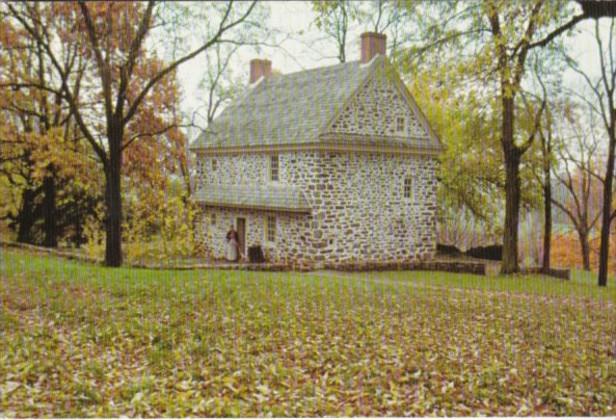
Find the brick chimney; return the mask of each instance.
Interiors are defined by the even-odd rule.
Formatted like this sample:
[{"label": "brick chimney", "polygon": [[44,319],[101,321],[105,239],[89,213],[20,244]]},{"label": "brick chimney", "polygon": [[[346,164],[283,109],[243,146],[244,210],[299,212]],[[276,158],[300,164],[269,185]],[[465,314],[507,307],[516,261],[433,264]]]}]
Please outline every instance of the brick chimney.
[{"label": "brick chimney", "polygon": [[361,34],[361,63],[366,63],[370,62],[375,55],[379,54],[385,56],[386,54],[386,35],[378,33],[372,32],[366,32]]},{"label": "brick chimney", "polygon": [[251,84],[257,81],[261,76],[265,77],[269,77],[272,72],[272,61],[265,59],[252,59],[250,62],[250,82]]}]

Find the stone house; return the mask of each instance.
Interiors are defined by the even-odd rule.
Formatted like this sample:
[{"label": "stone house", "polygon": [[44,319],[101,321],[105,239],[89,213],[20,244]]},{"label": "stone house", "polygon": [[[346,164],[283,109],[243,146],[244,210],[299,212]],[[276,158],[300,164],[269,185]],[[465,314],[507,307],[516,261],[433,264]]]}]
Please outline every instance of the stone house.
[{"label": "stone house", "polygon": [[227,107],[190,146],[196,157],[195,197],[202,209],[201,227],[208,237],[207,246],[215,258],[222,258],[225,252],[225,236],[231,224],[237,228],[244,255],[248,246],[260,245],[269,261],[317,267],[333,263],[413,262],[432,258],[436,250],[437,177],[437,157],[443,146],[385,54],[386,40],[383,34],[365,33],[361,36],[361,60],[282,75],[272,75],[270,60],[255,59],[250,62],[250,84],[243,95]]}]

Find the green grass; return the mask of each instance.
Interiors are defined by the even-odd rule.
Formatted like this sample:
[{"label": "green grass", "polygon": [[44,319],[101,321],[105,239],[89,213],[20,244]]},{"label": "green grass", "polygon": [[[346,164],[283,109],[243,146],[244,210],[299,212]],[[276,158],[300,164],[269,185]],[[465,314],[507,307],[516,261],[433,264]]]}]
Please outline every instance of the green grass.
[{"label": "green grass", "polygon": [[611,278],[605,288],[598,287],[595,274],[578,270],[573,270],[570,282],[542,275],[489,276],[482,276],[463,274],[454,274],[443,272],[391,272],[362,274],[374,280],[376,279],[401,282],[420,287],[430,286],[435,287],[471,289],[500,292],[508,292],[559,297],[581,297],[610,300],[616,303],[616,279]]},{"label": "green grass", "polygon": [[607,354],[616,335],[615,289],[613,283],[607,288],[599,288],[579,274],[570,283],[540,276],[488,277],[427,272],[345,273],[268,273],[225,271],[188,271],[111,269],[1,249],[0,272],[0,416],[266,416],[381,415],[612,415],[616,413],[616,359]]}]

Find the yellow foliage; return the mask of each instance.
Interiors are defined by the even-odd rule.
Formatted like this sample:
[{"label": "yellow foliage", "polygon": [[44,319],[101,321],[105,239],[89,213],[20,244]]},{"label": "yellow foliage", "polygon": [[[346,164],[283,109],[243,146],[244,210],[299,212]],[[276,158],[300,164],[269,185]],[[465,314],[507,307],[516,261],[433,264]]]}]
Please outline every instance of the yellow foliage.
[{"label": "yellow foliage", "polygon": [[100,259],[104,258],[105,248],[105,230],[101,226],[100,220],[105,211],[100,205],[96,210],[96,213],[86,218],[84,225],[84,235],[86,239],[86,243],[82,247],[88,257]]},{"label": "yellow foliage", "polygon": [[[144,200],[134,200],[126,210],[128,215],[123,224],[123,239],[122,243],[124,260],[127,264],[136,263],[166,261],[193,256],[197,254],[199,249],[196,243],[194,230],[196,211],[191,203],[186,203],[182,196],[177,195],[165,198],[163,191],[156,191]],[[87,241],[83,248],[88,256],[96,258],[103,258],[105,250],[105,233],[104,228],[98,220],[103,220],[92,216],[85,222],[84,231]]]},{"label": "yellow foliage", "polygon": [[195,236],[192,228],[195,212],[190,205],[186,205],[180,197],[174,197],[161,203],[156,212],[144,213],[143,209],[139,209],[137,217],[124,224],[125,240],[124,244],[125,258],[127,262],[141,262],[145,260],[166,260],[184,257],[189,257],[195,255]]}]

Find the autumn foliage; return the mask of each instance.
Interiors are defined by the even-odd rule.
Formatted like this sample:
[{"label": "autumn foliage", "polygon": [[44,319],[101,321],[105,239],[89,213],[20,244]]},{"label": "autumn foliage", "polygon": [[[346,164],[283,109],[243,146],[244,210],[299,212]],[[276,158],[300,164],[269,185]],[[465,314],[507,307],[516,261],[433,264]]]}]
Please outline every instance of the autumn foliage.
[{"label": "autumn foliage", "polygon": [[[76,3],[61,2],[43,4],[11,4],[2,9],[3,25],[0,37],[0,63],[7,71],[0,74],[0,184],[5,197],[0,206],[0,218],[8,220],[19,242],[44,243],[49,246],[65,245],[69,237],[76,236],[75,245],[88,241],[89,249],[97,249],[109,218],[107,202],[111,163],[109,135],[109,105],[112,94],[117,93],[119,106],[130,105],[130,119],[125,114],[119,147],[122,205],[129,216],[121,220],[127,230],[122,239],[136,249],[144,249],[139,243],[157,243],[156,238],[165,237],[161,249],[169,250],[170,226],[178,226],[177,235],[191,236],[188,172],[186,158],[186,138],[180,129],[179,94],[175,70],[169,71],[157,81],[156,89],[143,90],[167,65],[153,49],[134,44],[141,17],[145,12],[145,5],[138,3],[89,3],[85,9]],[[94,38],[88,41],[87,32],[92,30]],[[41,224],[45,226],[44,236],[39,232]],[[101,68],[101,53],[106,64]],[[89,20],[82,16],[87,10]],[[146,227],[137,229],[137,223]]]},{"label": "autumn foliage", "polygon": [[[581,248],[578,236],[574,232],[567,234],[555,235],[552,242],[551,257],[552,265],[556,267],[562,267],[583,269]],[[590,250],[590,263],[592,271],[596,272],[598,267],[600,238],[596,235],[589,240]],[[612,232],[610,247],[611,253],[611,257],[608,262],[608,270],[612,275],[616,275],[616,232]]]}]

